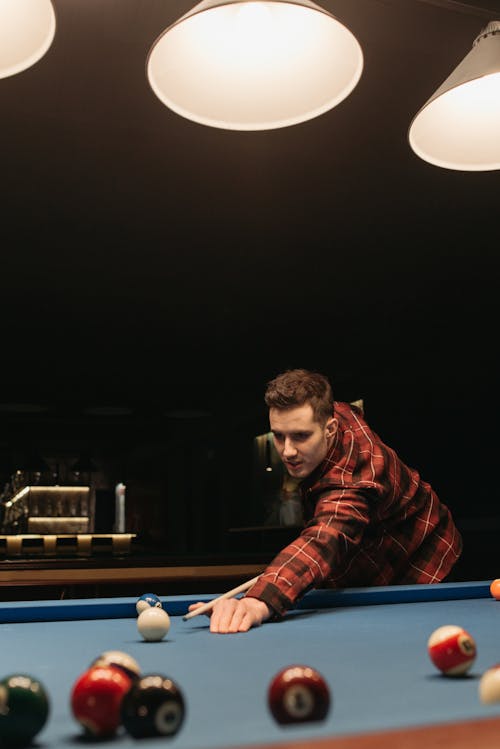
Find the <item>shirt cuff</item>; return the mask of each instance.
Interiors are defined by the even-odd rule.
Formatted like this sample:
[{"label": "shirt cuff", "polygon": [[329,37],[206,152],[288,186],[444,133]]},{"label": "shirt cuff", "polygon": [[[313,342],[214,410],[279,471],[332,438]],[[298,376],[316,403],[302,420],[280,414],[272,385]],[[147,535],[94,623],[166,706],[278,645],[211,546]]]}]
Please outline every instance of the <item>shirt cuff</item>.
[{"label": "shirt cuff", "polygon": [[251,597],[256,598],[264,602],[269,608],[271,612],[270,620],[281,619],[289,609],[293,607],[293,602],[282,593],[276,585],[262,580],[260,580],[246,593],[246,597]]}]

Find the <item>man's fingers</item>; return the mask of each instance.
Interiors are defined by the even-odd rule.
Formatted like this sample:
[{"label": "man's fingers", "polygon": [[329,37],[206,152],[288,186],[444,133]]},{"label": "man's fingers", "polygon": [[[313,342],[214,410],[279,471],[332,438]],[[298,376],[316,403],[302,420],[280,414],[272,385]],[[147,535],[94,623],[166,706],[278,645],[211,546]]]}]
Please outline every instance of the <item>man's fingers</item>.
[{"label": "man's fingers", "polygon": [[[196,602],[198,603],[191,604],[189,605],[188,610],[189,611],[193,611],[199,608],[205,604],[202,602]],[[212,613],[211,609],[210,611],[206,612],[205,611],[205,615],[210,617]]]},{"label": "man's fingers", "polygon": [[242,619],[237,630],[239,632],[245,632],[249,630],[253,626],[260,626],[260,624],[255,623],[253,617],[247,612]]},{"label": "man's fingers", "polygon": [[227,632],[231,633],[235,633],[240,631],[240,627],[243,620],[246,616],[246,611],[242,605],[235,607],[231,619],[228,624]]},{"label": "man's fingers", "polygon": [[236,609],[239,602],[234,599],[230,599],[219,602],[214,608],[210,628],[213,633],[226,633],[231,631],[231,623]]},{"label": "man's fingers", "polygon": [[246,632],[254,626],[260,626],[265,619],[269,617],[269,609],[264,603],[256,599],[242,598],[244,599],[229,599],[220,601],[214,606],[210,626],[210,632],[215,633],[224,634],[231,633]]}]

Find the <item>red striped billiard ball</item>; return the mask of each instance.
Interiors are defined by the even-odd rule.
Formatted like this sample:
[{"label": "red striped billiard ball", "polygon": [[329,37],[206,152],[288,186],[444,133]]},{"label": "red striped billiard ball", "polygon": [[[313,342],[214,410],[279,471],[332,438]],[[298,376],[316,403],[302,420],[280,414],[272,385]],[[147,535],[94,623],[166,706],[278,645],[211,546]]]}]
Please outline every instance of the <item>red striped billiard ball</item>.
[{"label": "red striped billiard ball", "polygon": [[313,668],[305,665],[290,665],[275,675],[270,684],[268,692],[268,705],[275,720],[281,724],[288,724],[321,721],[327,716],[330,706],[330,694],[328,686],[322,675]]},{"label": "red striped billiard ball", "polygon": [[435,666],[444,674],[448,676],[461,676],[469,670],[475,660],[477,652],[475,642],[472,636],[460,626],[452,625],[445,625],[435,630],[431,635],[428,641],[428,653]]},{"label": "red striped billiard ball", "polygon": [[71,695],[71,706],[74,717],[85,730],[85,733],[93,737],[100,738],[113,736],[121,723],[120,709],[123,698],[130,688],[133,681],[122,669],[112,666],[95,666],[82,673],[74,684]]}]

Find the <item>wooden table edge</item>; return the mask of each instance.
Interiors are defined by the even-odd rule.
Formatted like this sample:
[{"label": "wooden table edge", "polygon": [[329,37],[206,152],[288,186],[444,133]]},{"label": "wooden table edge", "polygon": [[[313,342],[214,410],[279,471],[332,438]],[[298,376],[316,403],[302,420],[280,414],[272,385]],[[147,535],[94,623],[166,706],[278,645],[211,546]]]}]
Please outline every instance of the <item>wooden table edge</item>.
[{"label": "wooden table edge", "polygon": [[215,579],[220,580],[230,580],[253,577],[261,573],[265,565],[244,564],[234,565],[167,566],[163,567],[138,567],[98,568],[35,569],[31,570],[0,570],[0,587],[13,585],[24,586],[64,584],[85,584],[121,582],[127,583],[136,582],[149,582],[175,580],[177,581],[186,580],[190,581]]}]

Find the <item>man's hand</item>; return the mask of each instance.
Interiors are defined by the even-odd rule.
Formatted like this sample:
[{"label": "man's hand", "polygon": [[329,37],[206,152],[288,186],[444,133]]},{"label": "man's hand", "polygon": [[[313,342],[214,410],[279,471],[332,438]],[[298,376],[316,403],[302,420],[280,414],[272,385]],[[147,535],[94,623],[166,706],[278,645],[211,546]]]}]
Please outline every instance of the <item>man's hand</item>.
[{"label": "man's hand", "polygon": [[[258,599],[249,597],[244,597],[240,599],[231,598],[219,601],[208,614],[210,617],[210,631],[213,633],[219,633],[223,634],[230,633],[244,632],[255,626],[258,626],[271,616],[270,608],[262,601]],[[198,603],[189,606],[189,611],[192,611],[204,604]]]}]

